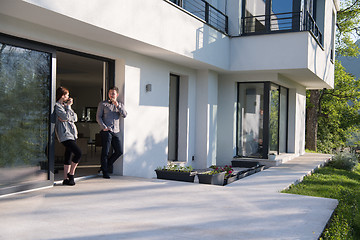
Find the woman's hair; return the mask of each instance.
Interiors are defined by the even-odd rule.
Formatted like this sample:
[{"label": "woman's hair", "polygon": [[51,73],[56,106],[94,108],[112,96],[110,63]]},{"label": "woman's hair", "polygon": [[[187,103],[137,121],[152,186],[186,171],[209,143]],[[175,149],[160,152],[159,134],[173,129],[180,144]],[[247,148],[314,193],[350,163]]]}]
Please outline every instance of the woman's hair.
[{"label": "woman's hair", "polygon": [[69,91],[69,90],[63,87],[59,87],[56,91],[56,101],[57,101],[64,95],[70,92]]},{"label": "woman's hair", "polygon": [[117,91],[115,92],[119,93],[119,91],[118,87],[114,86],[108,89],[110,90],[108,91],[112,90]]}]

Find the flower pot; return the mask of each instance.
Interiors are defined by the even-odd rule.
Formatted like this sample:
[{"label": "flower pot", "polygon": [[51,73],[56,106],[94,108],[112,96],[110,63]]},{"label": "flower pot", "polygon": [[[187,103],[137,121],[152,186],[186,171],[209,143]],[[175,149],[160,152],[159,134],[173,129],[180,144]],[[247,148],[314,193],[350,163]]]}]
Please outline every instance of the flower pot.
[{"label": "flower pot", "polygon": [[276,155],[274,154],[268,154],[268,159],[272,161],[274,161],[276,157]]},{"label": "flower pot", "polygon": [[220,185],[222,186],[224,183],[225,172],[221,172],[216,174],[211,175],[207,174],[198,174],[199,183],[205,184]]},{"label": "flower pot", "polygon": [[194,182],[194,178],[196,174],[193,172],[187,172],[175,171],[159,170],[155,170],[158,179],[173,180],[177,181]]}]

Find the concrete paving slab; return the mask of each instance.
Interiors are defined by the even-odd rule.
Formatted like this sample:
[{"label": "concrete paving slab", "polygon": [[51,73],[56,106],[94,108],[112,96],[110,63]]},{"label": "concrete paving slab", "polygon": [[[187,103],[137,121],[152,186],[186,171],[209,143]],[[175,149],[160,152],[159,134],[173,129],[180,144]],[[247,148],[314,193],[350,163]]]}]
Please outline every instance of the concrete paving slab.
[{"label": "concrete paving slab", "polygon": [[215,186],[202,184],[119,176],[114,176],[109,180],[101,178],[94,178],[76,182],[76,186],[58,186],[33,192],[0,198],[0,239],[53,239],[64,240],[73,239],[77,240],[120,239],[144,239],[148,240],[169,239],[265,239],[318,239],[337,204],[337,200],[278,193],[280,189],[306,174],[320,163],[325,161],[327,156],[304,155],[309,159],[303,162],[296,158],[279,167],[269,169],[225,186]]}]

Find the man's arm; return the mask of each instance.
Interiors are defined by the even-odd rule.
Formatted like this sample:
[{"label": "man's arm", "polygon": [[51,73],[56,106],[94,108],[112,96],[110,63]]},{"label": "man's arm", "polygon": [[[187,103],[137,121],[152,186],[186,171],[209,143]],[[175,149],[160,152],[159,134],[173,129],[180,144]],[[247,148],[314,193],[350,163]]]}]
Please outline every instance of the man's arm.
[{"label": "man's arm", "polygon": [[101,101],[98,106],[96,116],[96,120],[100,126],[102,130],[107,129],[107,127],[103,121],[104,107],[103,103]]}]

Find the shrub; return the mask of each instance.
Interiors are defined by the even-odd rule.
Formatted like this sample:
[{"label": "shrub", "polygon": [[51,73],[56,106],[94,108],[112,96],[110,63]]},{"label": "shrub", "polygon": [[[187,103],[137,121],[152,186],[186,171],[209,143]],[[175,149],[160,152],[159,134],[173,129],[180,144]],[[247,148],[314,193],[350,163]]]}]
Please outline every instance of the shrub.
[{"label": "shrub", "polygon": [[334,155],[333,159],[330,163],[330,167],[331,166],[338,169],[342,169],[346,170],[351,171],[356,167],[358,163],[358,159],[356,155],[352,153],[346,152],[342,152],[335,155]]},{"label": "shrub", "polygon": [[172,171],[183,172],[191,172],[193,171],[193,167],[191,166],[181,166],[174,164],[170,163],[166,166],[162,167],[157,167],[156,170]]},{"label": "shrub", "polygon": [[349,239],[351,236],[351,228],[348,223],[346,219],[342,216],[334,215],[331,221],[331,226],[328,228],[322,233],[322,237],[318,238],[321,240],[338,240]]}]

